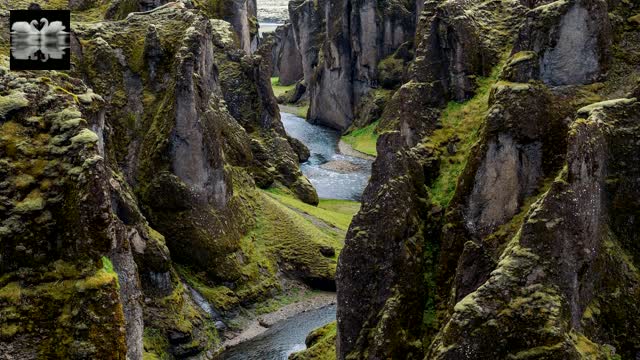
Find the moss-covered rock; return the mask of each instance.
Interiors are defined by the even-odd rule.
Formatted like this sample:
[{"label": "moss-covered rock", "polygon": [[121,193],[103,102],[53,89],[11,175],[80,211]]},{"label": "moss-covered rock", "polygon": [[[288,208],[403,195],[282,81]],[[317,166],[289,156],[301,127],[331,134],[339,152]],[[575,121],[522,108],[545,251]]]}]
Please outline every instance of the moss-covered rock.
[{"label": "moss-covered rock", "polygon": [[[481,358],[547,359],[624,358],[638,356],[638,344],[617,335],[634,331],[639,322],[636,305],[628,305],[638,290],[635,239],[634,200],[622,205],[621,196],[632,199],[637,189],[633,150],[637,129],[637,66],[635,37],[639,34],[627,21],[635,5],[608,2],[608,15],[604,14],[601,1],[493,2],[426,2],[416,40],[416,57],[407,82],[392,96],[379,123],[378,157],[365,198],[389,215],[394,212],[383,205],[401,199],[419,199],[419,205],[403,200],[401,209],[422,209],[414,221],[406,213],[383,219],[364,205],[349,231],[338,269],[338,358],[476,359]],[[544,77],[543,57],[553,52],[571,57],[581,56],[575,69],[567,65],[562,72],[573,86],[562,86]],[[401,156],[413,159],[420,167],[398,167]],[[588,39],[566,29],[583,23]],[[564,50],[579,43],[594,56]],[[596,59],[596,71],[585,77],[590,68],[579,63]],[[630,310],[624,321],[614,299]],[[527,45],[531,38],[542,39],[538,49]],[[382,175],[374,170],[383,163],[388,172]],[[384,221],[384,230],[371,230]],[[402,251],[392,250],[401,243]]]},{"label": "moss-covered rock", "polygon": [[336,322],[331,323],[313,331],[306,338],[305,342],[307,349],[301,352],[295,353],[290,356],[290,360],[309,360],[313,359],[318,360],[336,360],[336,351],[335,344],[337,335],[336,326]]}]

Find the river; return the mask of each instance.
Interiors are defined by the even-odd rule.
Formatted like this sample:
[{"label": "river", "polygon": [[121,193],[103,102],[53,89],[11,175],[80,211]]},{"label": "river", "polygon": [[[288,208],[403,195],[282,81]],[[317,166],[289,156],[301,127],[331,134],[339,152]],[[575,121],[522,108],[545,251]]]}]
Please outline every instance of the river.
[{"label": "river", "polygon": [[[311,155],[310,160],[300,165],[302,170],[316,188],[321,198],[358,200],[361,196],[368,181],[371,170],[371,161],[355,157],[342,155],[338,151],[338,144],[340,135],[337,131],[324,127],[311,124],[304,119],[291,114],[282,112],[282,121],[286,131],[289,135],[301,141],[309,148]],[[286,360],[290,354],[305,349],[305,338],[311,331],[324,325],[336,319],[336,305],[331,305],[322,308],[301,313],[290,318],[277,323],[262,334],[257,337],[241,343],[222,354],[222,360]],[[359,169],[352,172],[341,172],[330,170],[323,167],[333,162],[347,162]]]},{"label": "river", "polygon": [[301,313],[286,320],[281,321],[267,330],[266,332],[255,338],[242,343],[225,352],[222,357],[223,360],[286,360],[290,354],[306,349],[305,342],[306,336],[313,330],[335,320],[336,314],[336,305],[331,305],[319,309]]},{"label": "river", "polygon": [[[340,132],[321,126],[311,124],[302,118],[291,114],[282,112],[282,121],[286,131],[290,136],[303,142],[309,149],[311,153],[310,159],[301,165],[302,172],[311,182],[316,189],[320,198],[327,199],[338,199],[359,201],[370,177],[372,161],[345,155],[338,153],[338,144],[340,137]],[[336,167],[346,169],[341,171],[335,171]]]}]

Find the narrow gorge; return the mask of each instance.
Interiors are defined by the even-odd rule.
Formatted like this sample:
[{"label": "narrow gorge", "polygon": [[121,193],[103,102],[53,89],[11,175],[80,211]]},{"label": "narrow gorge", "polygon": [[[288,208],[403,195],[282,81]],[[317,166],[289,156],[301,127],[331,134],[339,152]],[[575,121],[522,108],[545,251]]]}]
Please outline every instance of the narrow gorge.
[{"label": "narrow gorge", "polygon": [[[631,0],[0,0],[0,359],[77,359],[376,360],[553,359],[640,360],[640,11],[640,2]],[[31,55],[18,50],[12,10],[70,10],[69,44],[57,54],[39,36]],[[10,70],[17,58],[45,63],[51,57],[70,56],[70,70]],[[31,31],[45,31],[39,23]]]}]

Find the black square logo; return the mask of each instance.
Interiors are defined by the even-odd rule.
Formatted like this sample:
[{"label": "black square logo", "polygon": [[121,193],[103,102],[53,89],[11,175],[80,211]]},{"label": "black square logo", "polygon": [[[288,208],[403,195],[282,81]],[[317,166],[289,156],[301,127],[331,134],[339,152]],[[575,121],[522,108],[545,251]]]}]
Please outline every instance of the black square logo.
[{"label": "black square logo", "polygon": [[70,35],[70,10],[10,10],[10,33],[11,37],[10,70],[70,70]]}]

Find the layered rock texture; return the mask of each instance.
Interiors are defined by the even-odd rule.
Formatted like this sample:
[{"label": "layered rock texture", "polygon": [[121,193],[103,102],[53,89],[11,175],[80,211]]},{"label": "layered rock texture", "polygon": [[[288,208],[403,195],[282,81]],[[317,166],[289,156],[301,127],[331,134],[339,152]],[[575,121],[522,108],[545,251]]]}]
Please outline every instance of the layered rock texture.
[{"label": "layered rock texture", "polygon": [[274,43],[272,56],[274,68],[272,75],[279,78],[280,85],[287,86],[294,84],[303,79],[304,76],[302,64],[302,58],[295,39],[292,24],[286,24],[277,28],[274,34]]},{"label": "layered rock texture", "polygon": [[[270,84],[271,65],[268,56],[247,54],[245,44],[231,23],[215,18],[200,4],[173,2],[142,12],[129,12],[118,21],[102,20],[117,3],[88,4],[73,15],[71,41],[72,71],[10,72],[6,68],[8,58],[3,55],[0,73],[0,351],[4,357],[19,359],[50,358],[87,359],[214,358],[219,351],[225,323],[243,307],[268,299],[281,292],[284,281],[296,281],[323,288],[334,288],[335,256],[324,256],[329,248],[334,255],[341,247],[336,236],[326,234],[259,188],[275,187],[296,201],[318,204],[316,193],[297,165],[309,150],[285,134]],[[65,8],[68,4],[46,3],[43,8]],[[2,48],[9,48],[4,38]]]},{"label": "layered rock texture", "polygon": [[[372,90],[384,86],[394,87],[400,84],[403,76],[402,71],[405,60],[411,57],[409,53],[415,30],[416,18],[414,14],[417,4],[410,2],[397,1],[383,2],[367,1],[361,2],[339,1],[308,1],[297,0],[289,2],[289,11],[291,24],[279,30],[278,47],[282,49],[274,57],[280,60],[284,55],[288,59],[301,58],[303,81],[310,99],[309,121],[345,131],[353,122],[357,109],[363,101],[363,97]],[[295,46],[295,53],[291,49],[292,39]],[[279,66],[281,78],[283,66]],[[297,76],[297,63],[294,67]]]},{"label": "layered rock texture", "polygon": [[640,289],[638,234],[638,146],[640,107],[636,85],[640,75],[638,3],[590,0],[474,2],[453,0],[424,2],[415,37],[415,56],[406,81],[384,109],[378,128],[385,130],[378,142],[378,155],[362,209],[351,225],[338,267],[338,315],[337,358],[342,359],[631,359],[640,358],[640,308],[637,301]]}]

